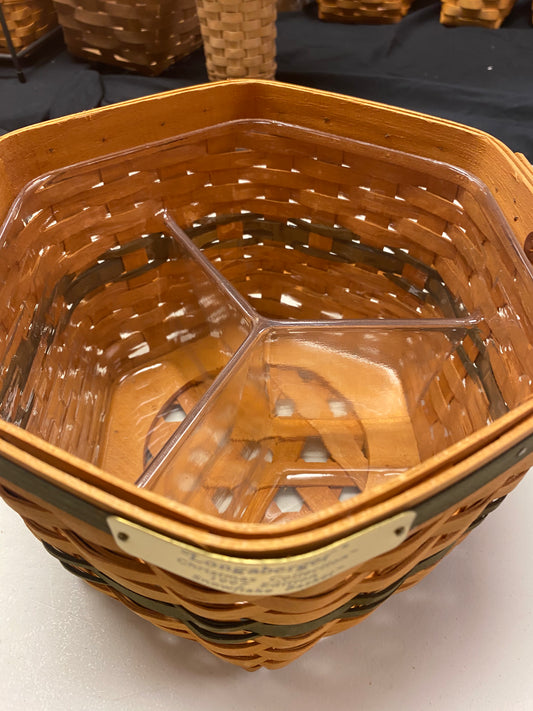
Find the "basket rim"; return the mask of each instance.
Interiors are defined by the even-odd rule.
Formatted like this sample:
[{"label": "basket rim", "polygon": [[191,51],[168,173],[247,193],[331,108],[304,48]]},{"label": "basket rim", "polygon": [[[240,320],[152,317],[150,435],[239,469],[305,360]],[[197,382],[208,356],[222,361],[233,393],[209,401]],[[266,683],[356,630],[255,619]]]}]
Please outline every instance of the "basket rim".
[{"label": "basket rim", "polygon": [[[522,245],[530,229],[523,227],[522,198],[530,197],[533,190],[533,169],[522,154],[515,153],[500,140],[482,130],[420,112],[355,97],[268,80],[254,79],[232,79],[176,89],[72,114],[14,130],[0,137],[0,182],[8,178],[9,194],[0,195],[0,215],[4,214],[13,197],[33,178],[87,159],[94,159],[138,145],[165,139],[194,128],[202,128],[212,124],[211,117],[217,111],[217,122],[239,118],[291,117],[290,106],[302,107],[297,120],[302,127],[326,131],[332,135],[353,137],[364,142],[364,131],[372,130],[372,143],[412,154],[409,137],[417,136],[418,154],[468,171],[484,183],[492,193]],[[509,170],[508,181],[502,179],[494,164],[503,160]],[[24,159],[32,153],[31,175],[24,178]],[[79,156],[75,162],[69,156],[69,147],[75,143]],[[119,132],[111,130],[119,121],[123,130]],[[144,121],[138,122],[139,111],[144,111]],[[479,172],[472,170],[472,162],[476,163]],[[526,211],[527,216],[533,218],[533,211]]]},{"label": "basket rim", "polygon": [[[0,421],[0,456],[63,493],[100,510],[104,516],[120,516],[165,536],[216,552],[239,557],[278,556],[318,549],[401,512],[410,510],[465,479],[482,467],[514,447],[520,447],[517,463],[524,459],[531,459],[529,451],[522,452],[522,443],[533,431],[533,397],[486,427],[486,436],[481,443],[477,432],[451,446],[417,466],[418,479],[399,479],[395,489],[379,490],[365,502],[358,497],[309,515],[302,519],[274,525],[231,522],[203,513],[148,490],[140,489],[85,461],[75,457],[12,424]],[[31,495],[31,491],[13,482],[14,486]],[[471,447],[465,457],[465,444]]]},{"label": "basket rim", "polygon": [[[515,153],[501,141],[485,131],[451,120],[385,103],[340,94],[330,91],[314,89],[271,80],[257,79],[229,79],[170,90],[70,114],[19,128],[0,136],[0,151],[4,149],[4,144],[35,138],[36,144],[43,148],[48,146],[48,155],[44,156],[48,165],[33,176],[71,165],[72,160],[62,160],[62,155],[56,150],[65,129],[81,134],[90,129],[101,128],[90,124],[111,119],[119,114],[136,116],[138,109],[175,104],[185,96],[202,100],[213,94],[214,103],[230,102],[233,98],[249,110],[239,118],[269,118],[264,110],[270,97],[285,103],[289,97],[296,104],[298,95],[304,100],[311,96],[326,106],[326,102],[334,102],[338,108],[350,108],[372,113],[383,119],[395,116],[419,126],[412,133],[425,126],[433,140],[424,140],[424,156],[447,162],[457,167],[464,167],[463,162],[466,155],[460,149],[462,139],[471,138],[485,147],[494,149],[519,172],[514,175],[515,180],[523,179],[533,186],[533,170],[522,154]],[[102,138],[102,146],[86,141],[91,149],[88,160],[133,146],[129,141],[122,147],[110,148],[111,139],[116,146],[129,136],[131,129],[142,134],[142,128],[132,126],[120,136]],[[175,116],[159,124],[155,133],[145,131],[151,142],[171,137],[176,134],[171,129],[178,120]],[[405,137],[387,132],[392,126],[383,122],[383,147],[391,146],[401,151]],[[445,130],[447,135],[457,134],[457,143],[448,148],[435,140],[434,126]],[[333,135],[343,136],[331,117],[323,116],[320,122],[321,129]],[[302,111],[298,117],[303,127],[319,128],[307,112]],[[203,108],[203,113],[210,115],[211,106]],[[202,127],[211,123],[203,118]],[[452,159],[461,158],[458,164]],[[483,176],[475,175],[485,182]],[[292,114],[285,110],[287,116]],[[352,117],[350,124],[355,123]]]}]

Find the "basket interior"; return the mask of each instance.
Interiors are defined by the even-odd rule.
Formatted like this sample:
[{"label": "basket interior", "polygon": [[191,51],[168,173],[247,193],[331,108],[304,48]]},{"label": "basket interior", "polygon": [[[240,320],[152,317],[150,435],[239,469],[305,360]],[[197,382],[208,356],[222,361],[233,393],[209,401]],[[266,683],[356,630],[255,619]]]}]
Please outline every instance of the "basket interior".
[{"label": "basket interior", "polygon": [[119,477],[154,489],[207,513],[239,521],[273,524],[307,514],[373,489],[409,472],[411,467],[477,431],[531,396],[531,269],[492,197],[474,177],[445,164],[277,122],[250,120],[227,123],[42,176],[24,189],[2,228],[0,416]]}]

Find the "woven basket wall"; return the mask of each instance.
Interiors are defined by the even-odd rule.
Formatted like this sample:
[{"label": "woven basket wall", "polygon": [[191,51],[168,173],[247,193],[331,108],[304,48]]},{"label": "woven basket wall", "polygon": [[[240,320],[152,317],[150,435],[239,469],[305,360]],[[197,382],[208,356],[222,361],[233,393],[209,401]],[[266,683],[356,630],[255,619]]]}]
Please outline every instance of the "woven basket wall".
[{"label": "woven basket wall", "polygon": [[[4,212],[29,177],[68,165],[73,145],[80,160],[139,145],[146,135],[166,142],[58,174],[38,184],[10,223],[17,249],[5,250],[1,264],[2,286],[2,400],[1,446],[0,492],[50,552],[69,570],[161,628],[197,642],[225,660],[249,669],[281,667],[305,652],[321,638],[353,626],[395,592],[412,586],[489,514],[518,483],[532,462],[531,420],[533,301],[530,271],[522,251],[509,253],[505,235],[482,210],[483,195],[459,172],[442,167],[442,160],[476,172],[498,194],[498,203],[522,243],[531,229],[531,178],[517,158],[486,135],[445,122],[350,99],[272,83],[226,82],[118,106],[1,139],[6,147]],[[180,297],[170,240],[152,236],[161,226],[160,210],[168,212],[234,286],[265,315],[276,318],[316,318],[326,302],[346,318],[445,318],[456,310],[483,314],[479,326],[436,374],[416,418],[429,464],[421,463],[409,481],[339,505],[337,480],[314,497],[305,496],[305,516],[255,531],[228,519],[204,516],[130,484],[134,454],[111,474],[64,453],[88,456],[87,440],[98,438],[111,380],[163,353],[175,328],[170,301]],[[116,514],[206,550],[256,557],[304,551],[404,509],[425,507],[409,536],[399,547],[294,594],[242,595],[209,588],[124,552],[109,532],[106,517]],[[354,151],[343,142],[342,135],[428,157],[435,163],[420,165],[374,154],[369,146]],[[300,121],[309,128],[333,132],[326,138],[280,124],[303,103],[307,108]],[[74,310],[67,320],[59,309],[47,311],[43,294],[64,296],[57,302]],[[41,164],[25,169],[23,185],[20,168],[26,154],[41,156]],[[455,487],[458,497],[436,507],[433,501]],[[495,466],[495,472],[470,487],[471,478]],[[161,307],[163,329],[154,328],[153,312]],[[247,116],[260,121],[231,123]],[[144,122],[130,120],[141,112]],[[442,451],[434,456],[432,442]]]},{"label": "woven basket wall", "polygon": [[[57,19],[52,0],[2,0],[2,6],[15,51],[21,51],[40,38],[57,25]],[[0,51],[5,53],[8,49],[8,45],[0,29]]]},{"label": "woven basket wall", "polygon": [[334,22],[353,23],[386,24],[399,22],[407,13],[413,0],[318,0],[318,13],[319,19]]},{"label": "woven basket wall", "polygon": [[195,0],[137,0],[125,3],[118,0],[53,0],[68,49],[72,54],[83,59],[117,66],[143,74],[154,75],[160,74],[175,61],[186,56],[202,45],[196,9]]},{"label": "woven basket wall", "polygon": [[276,25],[277,9],[276,0],[198,0],[197,5],[206,58],[209,80],[244,78],[274,78],[276,67]]},{"label": "woven basket wall", "polygon": [[443,24],[451,26],[478,26],[495,29],[499,28],[514,6],[515,0],[443,0],[441,7],[440,21]]}]

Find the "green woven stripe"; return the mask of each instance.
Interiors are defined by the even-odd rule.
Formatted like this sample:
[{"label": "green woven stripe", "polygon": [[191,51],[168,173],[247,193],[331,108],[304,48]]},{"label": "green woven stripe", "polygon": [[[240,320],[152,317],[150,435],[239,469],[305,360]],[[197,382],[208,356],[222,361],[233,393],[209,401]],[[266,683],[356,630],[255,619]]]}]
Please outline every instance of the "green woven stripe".
[{"label": "green woven stripe", "polygon": [[421,562],[394,584],[383,590],[375,593],[358,595],[341,607],[317,619],[304,623],[289,625],[276,625],[244,619],[234,623],[213,621],[190,612],[181,606],[158,601],[133,592],[99,571],[85,561],[65,554],[44,543],[47,551],[59,560],[68,571],[92,583],[106,585],[140,607],[180,622],[205,641],[227,644],[239,644],[247,640],[260,636],[291,638],[311,632],[325,624],[334,620],[351,619],[368,614],[394,593],[407,578],[436,563],[449,552],[452,546]]},{"label": "green woven stripe", "polygon": [[444,511],[459,503],[496,478],[501,474],[520,462],[533,452],[533,435],[530,435],[516,445],[481,467],[465,478],[441,492],[426,500],[413,509],[416,511],[416,518],[413,526],[417,526],[433,518]]},{"label": "green woven stripe", "polygon": [[5,480],[38,497],[43,501],[88,524],[99,530],[111,533],[107,524],[109,513],[38,476],[6,458],[0,457],[0,478]]},{"label": "green woven stripe", "polygon": [[[235,622],[221,621],[214,621],[195,614],[178,605],[173,605],[146,597],[130,590],[99,571],[83,559],[68,555],[45,543],[46,550],[60,561],[65,568],[75,575],[93,583],[107,586],[142,608],[158,613],[182,623],[203,640],[225,644],[238,644],[259,636],[290,638],[312,632],[327,623],[335,620],[352,619],[368,614],[387,599],[410,577],[434,565],[440,560],[453,548],[453,544],[419,563],[410,571],[393,584],[382,590],[372,593],[363,593],[356,596],[339,608],[323,616],[305,623],[286,625],[276,625],[244,619]],[[470,526],[469,530],[474,528],[502,502],[503,498],[492,502]]]}]

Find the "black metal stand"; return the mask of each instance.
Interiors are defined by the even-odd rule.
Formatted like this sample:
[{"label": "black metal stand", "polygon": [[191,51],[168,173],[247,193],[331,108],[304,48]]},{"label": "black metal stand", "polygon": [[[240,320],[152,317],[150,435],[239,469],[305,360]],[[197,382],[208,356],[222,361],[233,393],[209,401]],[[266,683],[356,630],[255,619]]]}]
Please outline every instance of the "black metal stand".
[{"label": "black metal stand", "polygon": [[54,28],[38,39],[23,49],[18,52],[15,50],[9,29],[8,29],[1,3],[0,4],[0,26],[5,36],[9,53],[0,53],[0,60],[11,60],[15,69],[20,82],[25,83],[26,79],[22,67],[20,60],[30,55],[51,39],[61,34],[61,29],[59,26]]}]

